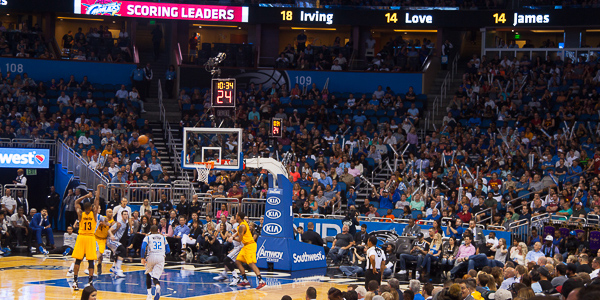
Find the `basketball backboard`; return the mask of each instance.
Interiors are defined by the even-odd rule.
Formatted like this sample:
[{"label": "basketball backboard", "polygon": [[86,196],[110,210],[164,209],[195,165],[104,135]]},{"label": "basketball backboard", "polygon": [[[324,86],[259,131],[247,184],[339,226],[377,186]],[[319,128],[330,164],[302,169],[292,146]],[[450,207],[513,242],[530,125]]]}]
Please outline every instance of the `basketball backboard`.
[{"label": "basketball backboard", "polygon": [[208,128],[186,127],[183,130],[182,167],[188,169],[195,169],[196,163],[205,162],[214,162],[214,170],[237,171],[243,169],[242,136],[242,129],[238,128]]}]

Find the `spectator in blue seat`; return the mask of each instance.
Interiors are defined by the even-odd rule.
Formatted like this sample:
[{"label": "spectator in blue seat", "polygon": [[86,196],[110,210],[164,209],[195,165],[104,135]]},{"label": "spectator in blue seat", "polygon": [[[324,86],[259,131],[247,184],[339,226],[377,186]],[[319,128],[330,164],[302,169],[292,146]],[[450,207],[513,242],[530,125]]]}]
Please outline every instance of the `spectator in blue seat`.
[{"label": "spectator in blue seat", "polygon": [[424,219],[427,220],[441,220],[441,216],[438,212],[438,210],[437,208],[433,208],[432,211],[433,212]]},{"label": "spectator in blue seat", "polygon": [[325,173],[324,171],[320,173],[320,177],[318,180],[319,183],[326,187],[328,185],[330,185],[331,186],[333,182],[332,181],[331,177],[327,176],[326,171]]}]

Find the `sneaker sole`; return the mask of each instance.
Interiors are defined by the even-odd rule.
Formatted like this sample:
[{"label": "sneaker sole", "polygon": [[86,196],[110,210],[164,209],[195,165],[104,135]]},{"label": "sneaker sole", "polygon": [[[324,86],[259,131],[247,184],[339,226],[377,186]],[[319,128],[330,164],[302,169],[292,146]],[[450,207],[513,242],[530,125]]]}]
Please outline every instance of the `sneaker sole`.
[{"label": "sneaker sole", "polygon": [[265,284],[267,283],[263,283],[259,284],[256,288],[258,290],[259,290],[267,285]]}]

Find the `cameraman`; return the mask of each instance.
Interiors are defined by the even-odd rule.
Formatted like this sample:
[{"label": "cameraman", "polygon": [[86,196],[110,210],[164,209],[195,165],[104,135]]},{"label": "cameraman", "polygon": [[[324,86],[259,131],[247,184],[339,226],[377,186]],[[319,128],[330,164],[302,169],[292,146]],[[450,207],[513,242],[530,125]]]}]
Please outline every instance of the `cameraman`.
[{"label": "cameraman", "polygon": [[342,221],[342,225],[347,225],[349,228],[349,234],[354,237],[356,234],[356,226],[360,225],[359,221],[357,219],[358,213],[355,209],[354,206],[351,206],[350,211],[349,209],[348,213]]},{"label": "cameraman", "polygon": [[363,246],[351,247],[354,254],[353,256],[352,265],[348,266],[340,266],[340,270],[347,276],[364,276],[364,271],[366,264],[366,257],[365,259],[366,252],[366,248]]},{"label": "cameraman", "polygon": [[462,225],[462,221],[460,218],[456,218],[453,223],[452,220],[446,230],[446,236],[450,237],[454,237],[457,240],[461,240],[464,232],[464,229]]}]

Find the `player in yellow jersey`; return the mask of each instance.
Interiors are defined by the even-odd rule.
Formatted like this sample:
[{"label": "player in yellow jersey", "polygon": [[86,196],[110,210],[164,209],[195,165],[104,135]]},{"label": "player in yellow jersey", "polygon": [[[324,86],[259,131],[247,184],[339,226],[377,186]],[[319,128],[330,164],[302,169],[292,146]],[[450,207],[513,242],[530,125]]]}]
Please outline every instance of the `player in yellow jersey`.
[{"label": "player in yellow jersey", "polygon": [[259,281],[257,289],[260,289],[266,285],[256,264],[257,260],[257,245],[254,239],[249,226],[245,219],[245,215],[243,212],[239,211],[236,216],[236,220],[239,224],[237,233],[234,235],[234,239],[244,244],[243,247],[237,256],[236,263],[240,271],[242,279],[238,284],[239,287],[251,286],[246,276],[244,268],[242,264],[244,263],[248,264],[257,277]]},{"label": "player in yellow jersey", "polygon": [[103,252],[105,252],[108,235],[108,231],[110,227],[114,224],[113,213],[112,209],[106,209],[106,216],[102,216],[98,214],[98,223],[97,228],[95,232],[95,237],[97,244],[97,256],[98,260],[97,265],[97,273],[99,277],[102,273]]},{"label": "player in yellow jersey", "polygon": [[94,266],[94,262],[97,258],[97,243],[94,235],[97,227],[100,188],[105,186],[100,184],[96,190],[95,197],[93,202],[90,200],[83,203],[83,212],[81,208],[82,200],[94,198],[91,192],[84,196],[79,198],[75,202],[75,207],[77,212],[79,223],[79,230],[72,256],[75,260],[74,273],[74,280],[73,289],[78,290],[79,288],[77,280],[81,262],[84,257],[88,259],[89,280],[88,284],[92,285]]}]

